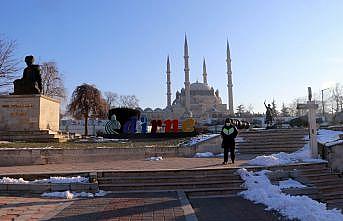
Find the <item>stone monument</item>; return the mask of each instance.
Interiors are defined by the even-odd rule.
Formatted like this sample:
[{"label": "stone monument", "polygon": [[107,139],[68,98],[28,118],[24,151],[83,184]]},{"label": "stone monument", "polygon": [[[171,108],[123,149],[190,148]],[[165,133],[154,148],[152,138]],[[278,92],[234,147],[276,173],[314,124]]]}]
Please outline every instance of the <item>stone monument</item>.
[{"label": "stone monument", "polygon": [[24,69],[23,76],[23,77],[14,81],[14,91],[13,95],[34,94],[40,94],[42,90],[42,81],[40,73],[40,66],[38,65],[34,65],[34,57],[31,55],[25,57],[25,62],[28,66]]},{"label": "stone monument", "polygon": [[58,100],[45,96],[41,94],[42,88],[42,82],[40,72],[40,65],[34,65],[34,56],[26,56],[25,61],[27,65],[23,72],[23,77],[14,81],[14,94],[0,96],[0,140],[21,140],[50,141],[55,139],[59,131],[60,103]]}]

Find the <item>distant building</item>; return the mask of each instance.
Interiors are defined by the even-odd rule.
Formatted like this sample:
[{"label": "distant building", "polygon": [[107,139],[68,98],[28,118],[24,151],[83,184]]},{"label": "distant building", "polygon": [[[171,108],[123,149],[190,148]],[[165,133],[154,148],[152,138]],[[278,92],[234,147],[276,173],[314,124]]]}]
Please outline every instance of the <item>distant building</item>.
[{"label": "distant building", "polygon": [[218,90],[213,90],[215,89],[207,84],[207,76],[206,63],[204,58],[203,65],[203,82],[198,82],[190,83],[189,61],[187,37],[185,35],[184,52],[184,67],[185,77],[184,88],[177,91],[173,103],[171,96],[171,87],[170,72],[171,74],[169,55],[167,59],[167,106],[163,109],[159,108],[153,109],[149,108],[143,109],[145,110],[140,109],[141,113],[150,120],[159,119],[163,120],[168,119],[177,119],[182,120],[189,117],[192,117],[200,123],[209,123],[215,121],[221,120],[234,115],[233,106],[232,79],[231,62],[229,45],[227,41],[227,56],[226,63],[227,61],[228,98],[229,108],[223,103]]}]

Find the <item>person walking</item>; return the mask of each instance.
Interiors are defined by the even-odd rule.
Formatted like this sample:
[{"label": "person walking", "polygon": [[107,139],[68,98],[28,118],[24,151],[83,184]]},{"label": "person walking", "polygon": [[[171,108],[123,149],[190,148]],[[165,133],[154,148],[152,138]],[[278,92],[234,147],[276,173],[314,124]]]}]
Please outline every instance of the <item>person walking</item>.
[{"label": "person walking", "polygon": [[234,164],[235,158],[235,139],[238,134],[238,130],[237,129],[233,124],[231,120],[232,119],[227,118],[223,127],[222,128],[221,132],[222,140],[222,147],[224,150],[224,160],[223,164],[227,164],[228,162],[228,154],[230,150],[230,155],[232,163]]}]

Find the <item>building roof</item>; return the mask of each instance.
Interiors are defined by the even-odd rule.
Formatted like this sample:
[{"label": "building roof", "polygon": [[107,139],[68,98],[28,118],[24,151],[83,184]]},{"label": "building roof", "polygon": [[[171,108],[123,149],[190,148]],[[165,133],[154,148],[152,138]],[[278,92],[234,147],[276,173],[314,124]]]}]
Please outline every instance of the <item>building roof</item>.
[{"label": "building roof", "polygon": [[209,91],[212,89],[209,86],[203,83],[197,82],[193,83],[190,86],[190,90],[193,91]]}]

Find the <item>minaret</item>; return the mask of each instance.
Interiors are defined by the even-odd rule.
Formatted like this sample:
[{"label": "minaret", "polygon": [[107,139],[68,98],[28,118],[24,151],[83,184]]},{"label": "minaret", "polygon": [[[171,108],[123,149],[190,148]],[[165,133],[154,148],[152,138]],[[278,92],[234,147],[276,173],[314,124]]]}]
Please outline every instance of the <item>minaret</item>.
[{"label": "minaret", "polygon": [[171,85],[170,72],[171,74],[170,67],[169,56],[168,54],[167,61],[167,72],[166,70],[167,78],[167,107],[171,107]]},{"label": "minaret", "polygon": [[203,60],[203,83],[206,85],[208,85],[207,80],[207,75],[206,66],[205,57]]},{"label": "minaret", "polygon": [[227,64],[227,70],[228,82],[227,86],[228,88],[228,97],[229,113],[230,115],[234,115],[233,104],[233,85],[232,78],[231,61],[230,52],[229,43],[227,39],[227,56],[226,60]]},{"label": "minaret", "polygon": [[185,78],[185,83],[184,81],[185,87],[185,103],[186,111],[189,112],[190,110],[190,89],[189,72],[189,65],[188,58],[189,58],[188,54],[188,50],[187,37],[185,33],[184,51],[184,62],[185,68],[184,66]]}]

